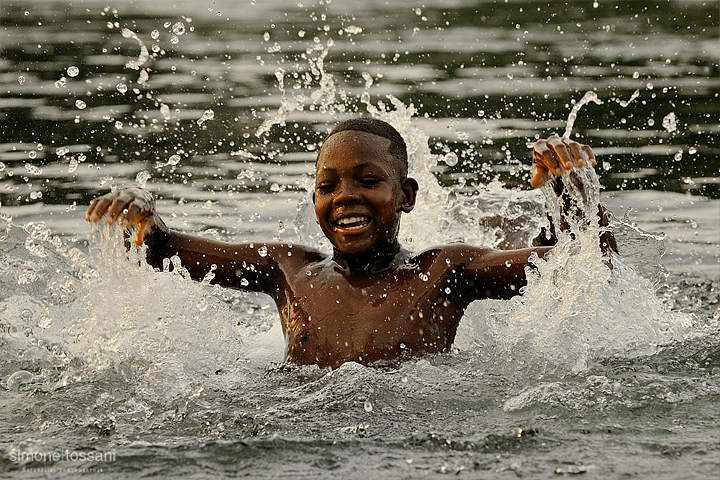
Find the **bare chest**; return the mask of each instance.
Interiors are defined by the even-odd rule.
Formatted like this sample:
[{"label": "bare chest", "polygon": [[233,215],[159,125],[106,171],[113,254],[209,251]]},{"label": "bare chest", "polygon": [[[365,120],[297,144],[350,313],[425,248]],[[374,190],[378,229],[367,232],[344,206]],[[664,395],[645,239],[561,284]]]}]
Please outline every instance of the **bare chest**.
[{"label": "bare chest", "polygon": [[419,270],[408,269],[407,271],[392,272],[367,278],[351,278],[336,272],[316,272],[301,279],[285,292],[284,305],[278,305],[288,341],[287,360],[302,364],[315,363],[324,366],[338,366],[348,360],[367,364],[379,360],[390,360],[411,354],[443,351],[448,348],[454,335],[454,328],[448,328],[455,316],[461,314],[445,296],[442,278],[433,279]]}]

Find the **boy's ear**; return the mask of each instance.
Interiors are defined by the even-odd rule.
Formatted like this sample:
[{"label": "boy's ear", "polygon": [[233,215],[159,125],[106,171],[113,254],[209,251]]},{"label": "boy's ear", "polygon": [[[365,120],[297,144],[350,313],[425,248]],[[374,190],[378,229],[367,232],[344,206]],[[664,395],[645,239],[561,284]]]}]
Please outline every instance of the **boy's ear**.
[{"label": "boy's ear", "polygon": [[412,211],[416,202],[417,194],[419,187],[417,182],[415,179],[408,177],[403,182],[401,188],[403,195],[401,206],[401,208],[404,213],[408,213]]}]

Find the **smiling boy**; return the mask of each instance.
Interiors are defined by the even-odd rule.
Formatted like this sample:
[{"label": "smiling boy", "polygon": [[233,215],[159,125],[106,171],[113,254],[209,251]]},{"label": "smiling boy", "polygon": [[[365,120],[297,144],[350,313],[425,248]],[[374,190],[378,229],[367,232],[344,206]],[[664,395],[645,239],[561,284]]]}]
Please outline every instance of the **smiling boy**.
[{"label": "smiling boy", "polygon": [[[125,188],[98,198],[90,204],[85,220],[96,222],[103,218],[110,224],[120,221],[125,228],[136,226],[135,244],[148,244],[147,263],[161,268],[163,259],[177,254],[193,279],[202,279],[214,264],[214,282],[226,287],[266,293],[272,297],[278,309],[287,343],[286,361],[335,368],[348,361],[368,364],[381,360],[393,360],[411,355],[444,352],[451,348],[461,316],[472,301],[487,298],[509,299],[526,283],[524,270],[532,251],[544,256],[550,246],[516,250],[497,250],[461,244],[438,246],[416,254],[401,249],[397,237],[401,214],[412,212],[418,189],[417,181],[407,176],[407,155],[404,140],[392,126],[377,119],[361,118],[341,123],[328,135],[319,152],[316,163],[316,181],[313,197],[317,222],[334,247],[331,256],[309,247],[280,243],[229,244],[169,230],[157,214],[153,197],[141,188]],[[531,185],[540,186],[552,176],[595,161],[589,147],[555,136],[535,144]]]}]

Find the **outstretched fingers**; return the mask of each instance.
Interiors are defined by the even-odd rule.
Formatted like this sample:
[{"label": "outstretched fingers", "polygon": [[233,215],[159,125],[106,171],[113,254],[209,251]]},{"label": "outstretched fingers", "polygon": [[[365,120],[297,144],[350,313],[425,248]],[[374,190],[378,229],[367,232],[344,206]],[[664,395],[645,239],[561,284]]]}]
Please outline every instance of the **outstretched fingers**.
[{"label": "outstretched fingers", "polygon": [[[572,144],[566,142],[564,138],[554,135],[547,140],[547,143],[550,148],[559,167],[565,170],[571,170],[576,164],[571,147]],[[562,170],[558,169],[560,173],[558,174],[562,174]]]},{"label": "outstretched fingers", "polygon": [[537,141],[533,148],[533,167],[531,171],[531,186],[536,187],[541,186],[553,176],[560,176],[566,171],[589,164],[595,166],[595,157],[589,146],[580,144],[570,139],[554,135],[545,140]]},{"label": "outstretched fingers", "polygon": [[136,223],[138,226],[137,232],[135,238],[135,242],[137,246],[141,246],[145,241],[146,237],[150,235],[153,229],[156,225],[152,217],[149,216],[145,218],[145,221]]},{"label": "outstretched fingers", "polygon": [[111,202],[111,200],[105,196],[101,196],[92,200],[88,209],[86,213],[85,220],[91,222],[97,222],[102,218]]},{"label": "outstretched fingers", "polygon": [[535,162],[534,161],[531,170],[531,178],[530,182],[532,187],[536,188],[541,186],[550,179],[550,173],[546,167],[542,166]]},{"label": "outstretched fingers", "polygon": [[590,163],[590,165],[594,167],[596,164],[596,159],[594,154],[591,149],[588,145],[580,145],[580,146],[582,150],[585,154]]}]

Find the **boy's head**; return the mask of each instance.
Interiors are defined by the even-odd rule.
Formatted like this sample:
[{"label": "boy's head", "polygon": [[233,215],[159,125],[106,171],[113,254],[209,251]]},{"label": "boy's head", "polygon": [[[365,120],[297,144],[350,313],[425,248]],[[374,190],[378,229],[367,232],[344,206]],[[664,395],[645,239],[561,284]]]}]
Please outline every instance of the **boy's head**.
[{"label": "boy's head", "polygon": [[366,117],[361,117],[344,121],[339,124],[328,134],[323,143],[327,142],[333,135],[345,131],[357,131],[369,133],[388,139],[390,143],[388,150],[389,153],[398,160],[399,172],[402,178],[406,177],[408,172],[408,162],[407,147],[403,138],[397,130],[390,124],[382,120]]},{"label": "boy's head", "polygon": [[361,118],[340,123],[325,139],[316,161],[316,184],[313,196],[318,223],[326,236],[341,253],[350,256],[375,255],[395,245],[401,212],[411,212],[414,206],[418,186],[415,180],[407,177],[408,167],[406,145],[399,133],[387,123],[377,119]]}]

